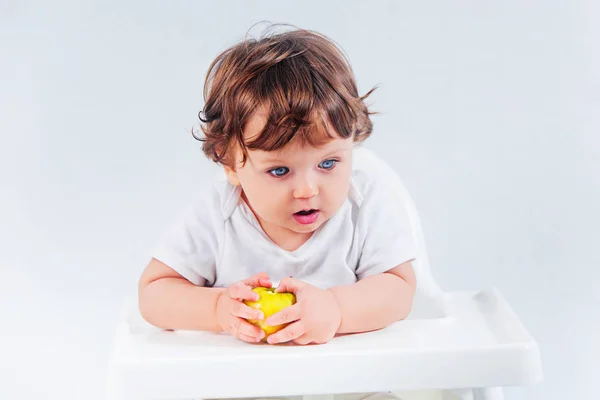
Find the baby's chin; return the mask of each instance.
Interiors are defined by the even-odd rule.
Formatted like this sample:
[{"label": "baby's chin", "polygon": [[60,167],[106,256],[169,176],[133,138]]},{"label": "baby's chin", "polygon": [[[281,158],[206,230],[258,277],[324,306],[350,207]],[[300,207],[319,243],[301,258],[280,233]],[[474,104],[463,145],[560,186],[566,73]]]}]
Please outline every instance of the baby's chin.
[{"label": "baby's chin", "polygon": [[301,234],[311,233],[317,230],[322,224],[314,224],[314,226],[305,226],[288,228],[292,231],[296,233]]}]

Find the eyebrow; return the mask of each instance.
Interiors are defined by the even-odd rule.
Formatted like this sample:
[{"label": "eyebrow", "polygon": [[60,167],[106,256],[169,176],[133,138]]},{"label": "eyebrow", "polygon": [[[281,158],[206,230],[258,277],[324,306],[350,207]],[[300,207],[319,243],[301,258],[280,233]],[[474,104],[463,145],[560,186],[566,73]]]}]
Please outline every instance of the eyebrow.
[{"label": "eyebrow", "polygon": [[344,147],[337,147],[326,153],[325,156],[328,156],[332,154],[346,150]]},{"label": "eyebrow", "polygon": [[[278,163],[283,163],[287,162],[283,159],[277,156],[271,155],[273,156],[267,156],[263,159],[259,161],[255,160],[261,163],[273,163],[280,162]],[[343,147],[338,147],[329,151],[323,155],[323,157],[327,157],[338,152],[344,151],[346,149]]]}]

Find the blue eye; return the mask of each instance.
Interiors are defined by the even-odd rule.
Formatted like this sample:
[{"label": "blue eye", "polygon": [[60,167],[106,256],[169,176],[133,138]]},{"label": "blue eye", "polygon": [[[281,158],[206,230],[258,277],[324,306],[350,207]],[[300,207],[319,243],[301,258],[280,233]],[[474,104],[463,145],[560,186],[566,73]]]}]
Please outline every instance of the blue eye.
[{"label": "blue eye", "polygon": [[272,175],[272,176],[279,177],[285,176],[289,171],[290,170],[286,167],[277,167],[279,168],[275,168],[268,171],[268,173]]},{"label": "blue eye", "polygon": [[329,170],[333,168],[337,162],[337,160],[333,160],[332,159],[323,161],[319,164],[319,168],[321,168],[325,170]]}]

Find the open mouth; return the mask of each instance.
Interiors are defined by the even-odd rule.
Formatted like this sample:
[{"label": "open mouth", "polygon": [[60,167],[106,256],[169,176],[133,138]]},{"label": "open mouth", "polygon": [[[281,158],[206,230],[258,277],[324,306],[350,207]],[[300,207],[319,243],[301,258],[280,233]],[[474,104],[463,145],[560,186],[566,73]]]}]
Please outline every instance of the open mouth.
[{"label": "open mouth", "polygon": [[296,213],[294,214],[296,215],[307,216],[312,214],[318,211],[319,210],[311,209],[309,210],[303,210]]},{"label": "open mouth", "polygon": [[297,222],[303,225],[309,225],[314,223],[319,219],[320,211],[315,209],[312,209],[308,210],[304,210],[294,213],[293,216],[296,221]]}]

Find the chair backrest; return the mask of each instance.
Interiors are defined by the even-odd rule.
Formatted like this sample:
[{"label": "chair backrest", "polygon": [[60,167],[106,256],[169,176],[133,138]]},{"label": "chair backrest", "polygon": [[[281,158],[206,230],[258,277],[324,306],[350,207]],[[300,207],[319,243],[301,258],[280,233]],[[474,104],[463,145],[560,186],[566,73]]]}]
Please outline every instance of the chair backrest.
[{"label": "chair backrest", "polygon": [[446,315],[444,304],[444,294],[442,290],[437,284],[431,273],[423,234],[417,210],[411,197],[399,176],[387,163],[366,148],[358,147],[354,152],[354,163],[364,170],[376,173],[384,177],[390,184],[395,196],[397,196],[399,206],[404,207],[408,215],[417,249],[417,258],[412,262],[417,280],[417,289],[413,309],[409,315],[409,319],[438,318]]}]

